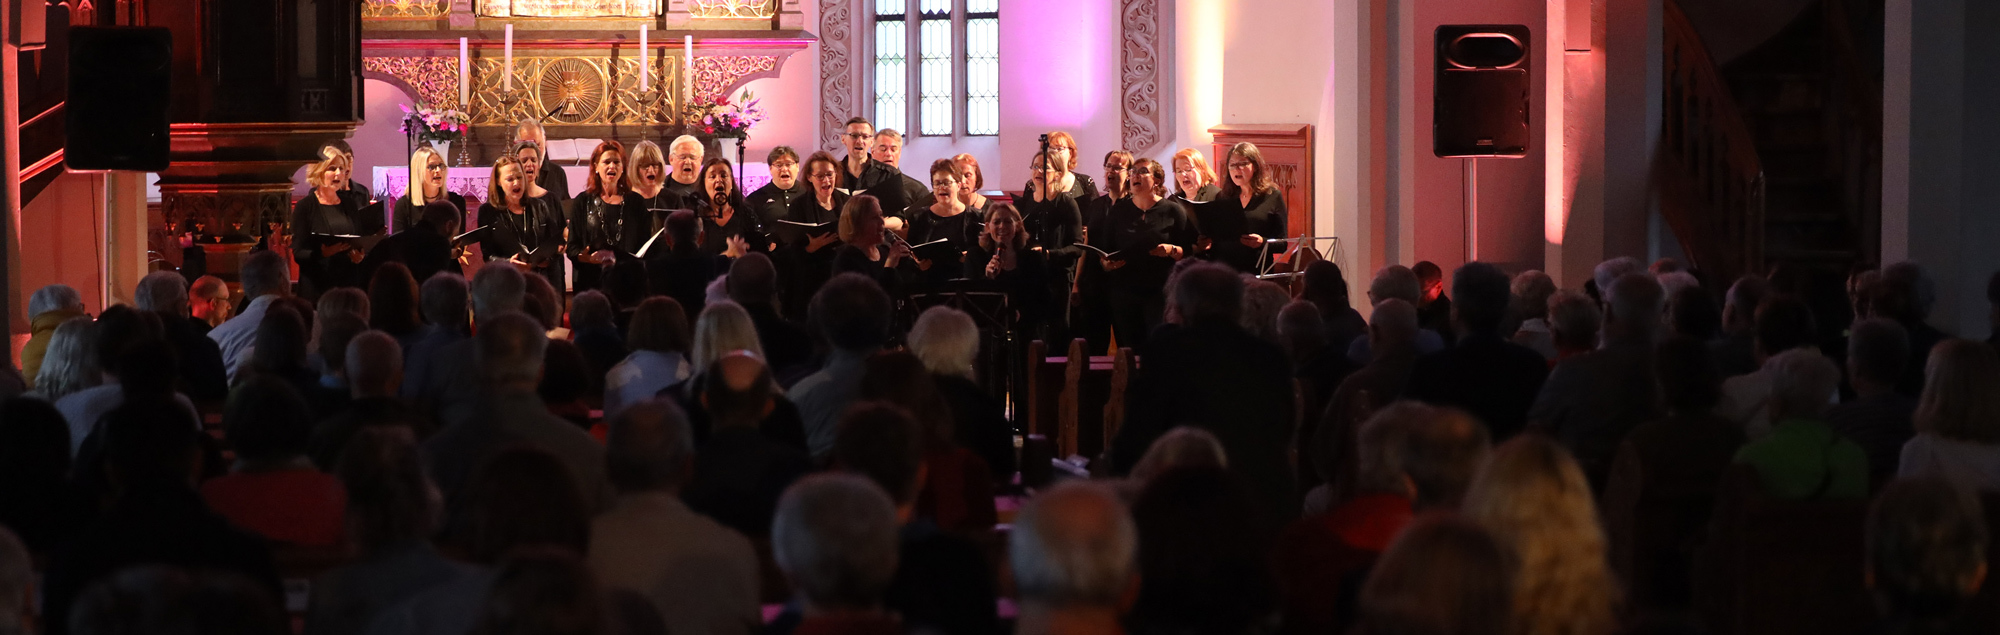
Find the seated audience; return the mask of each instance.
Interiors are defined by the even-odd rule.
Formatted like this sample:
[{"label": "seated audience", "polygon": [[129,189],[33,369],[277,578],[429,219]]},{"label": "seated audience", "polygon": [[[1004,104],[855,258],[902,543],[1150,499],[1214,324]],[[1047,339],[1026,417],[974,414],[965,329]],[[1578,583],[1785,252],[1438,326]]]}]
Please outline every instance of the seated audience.
[{"label": "seated audience", "polygon": [[1366,336],[1366,322],[1357,310],[1350,305],[1348,284],[1341,269],[1336,263],[1326,260],[1317,260],[1306,266],[1303,277],[1303,290],[1298,298],[1316,305],[1324,325],[1324,342],[1336,351],[1346,351],[1354,339]]},{"label": "seated audience", "polygon": [[[1686,285],[1675,289],[1666,284],[1670,279],[1662,279],[1663,290],[1667,290],[1667,309],[1669,331],[1674,335],[1709,343],[1719,335],[1721,327],[1720,309],[1716,307],[1714,298],[1707,290],[1697,285]],[[1673,279],[1690,276],[1684,273],[1677,273]]]},{"label": "seated audience", "polygon": [[458,274],[445,272],[424,281],[420,288],[420,307],[426,324],[416,338],[403,344],[402,384],[398,395],[412,403],[427,400],[422,393],[430,385],[429,376],[434,369],[440,374],[449,363],[443,356],[444,351],[465,340],[470,332],[469,288],[466,280]]},{"label": "seated audience", "polygon": [[1439,265],[1427,260],[1418,262],[1410,268],[1419,280],[1421,291],[1417,305],[1420,326],[1444,336],[1447,344],[1457,340],[1452,299],[1445,295],[1444,272]]},{"label": "seated audience", "polygon": [[1100,486],[1068,481],[1040,493],[1021,509],[1007,538],[1018,606],[1014,635],[1118,635],[1124,633],[1122,618],[1136,603],[1141,585],[1136,564],[1139,548],[1137,527],[1118,496]]},{"label": "seated audience", "polygon": [[[1662,290],[1650,274],[1640,273],[1615,278],[1606,285],[1603,344],[1598,350],[1559,362],[1543,385],[1528,419],[1564,446],[1579,463],[1592,484],[1602,484],[1618,446],[1632,427],[1659,418],[1660,412],[1654,356],[1663,305]],[[1634,260],[1626,267],[1644,270]],[[1600,273],[1618,260],[1600,265]]]},{"label": "seated audience", "polygon": [[230,319],[210,330],[208,337],[217,343],[221,351],[231,385],[237,381],[239,371],[249,360],[255,339],[263,321],[265,311],[276,301],[291,296],[291,265],[284,255],[275,250],[252,252],[243,262],[239,275],[242,292],[242,305]]},{"label": "seated audience", "polygon": [[1506,635],[1510,630],[1514,594],[1511,557],[1506,548],[1489,532],[1475,523],[1445,512],[1423,517],[1400,535],[1374,567],[1359,595],[1356,635],[1424,634],[1429,635]]},{"label": "seated audience", "polygon": [[201,485],[202,496],[212,509],[239,527],[258,534],[275,543],[325,548],[339,544],[343,538],[346,495],[337,478],[317,470],[306,454],[313,424],[305,400],[286,383],[269,377],[253,377],[234,390],[224,412],[224,424],[237,458],[228,475],[208,480]]},{"label": "seated audience", "polygon": [[1917,395],[1922,391],[1929,357],[1936,345],[1949,338],[1948,334],[1929,324],[1928,319],[1937,299],[1936,285],[1925,268],[1915,262],[1905,261],[1887,265],[1882,270],[1870,307],[1873,317],[1882,317],[1896,321],[1904,327],[1910,338],[1911,354],[1898,387],[1904,394]]},{"label": "seated audience", "polygon": [[[130,568],[109,576],[80,596],[71,611],[76,617],[67,625],[68,631],[82,635],[121,633],[201,633],[205,635],[283,635],[290,632],[279,595],[236,572],[152,564]],[[53,624],[47,632],[56,632]]]},{"label": "seated audience", "polygon": [[1170,430],[1154,441],[1120,486],[1119,492],[1127,500],[1135,500],[1146,485],[1159,476],[1182,467],[1203,467],[1228,468],[1228,458],[1219,440],[1205,429],[1189,426],[1181,426]]},{"label": "seated audience", "polygon": [[68,481],[72,463],[68,436],[70,432],[60,413],[48,402],[30,397],[12,397],[0,402],[0,527],[11,528],[33,553],[48,555],[88,514],[90,505],[76,499]]},{"label": "seated audience", "polygon": [[358,550],[354,560],[314,577],[304,621],[304,635],[359,635],[389,607],[423,591],[473,572],[468,566],[445,558],[430,544],[442,507],[435,488],[425,471],[420,450],[409,429],[383,426],[358,430],[340,454],[336,472],[347,495],[346,517],[350,542]]},{"label": "seated audience", "polygon": [[68,319],[56,328],[54,335],[48,341],[43,362],[37,374],[32,377],[34,390],[26,394],[54,404],[71,394],[102,385],[104,378],[97,359],[98,333],[97,323],[85,315]]},{"label": "seated audience", "polygon": [[923,430],[907,410],[884,402],[860,402],[843,417],[833,456],[836,468],[865,476],[891,495],[901,527],[898,532],[901,555],[895,576],[882,598],[886,607],[900,613],[906,624],[915,629],[932,630],[952,635],[970,635],[993,632],[997,624],[994,577],[981,550],[970,541],[939,529],[938,525],[917,514],[918,496],[924,485]]},{"label": "seated audience", "polygon": [[611,508],[593,520],[587,564],[604,586],[635,591],[653,604],[672,633],[748,634],[757,632],[762,623],[758,600],[758,560],[750,542],[736,532],[690,509],[681,499],[682,488],[691,476],[695,445],[688,422],[678,407],[666,400],[654,399],[631,404],[611,420],[607,440],[606,471],[619,496]]},{"label": "seated audience", "polygon": [[189,289],[191,297],[191,316],[204,334],[226,321],[232,314],[231,294],[228,284],[220,278],[210,275],[203,275],[193,281]]},{"label": "seated audience", "polygon": [[1452,293],[1457,299],[1455,304],[1440,293],[1432,306],[1443,304],[1450,306],[1450,318],[1456,337],[1452,347],[1420,358],[1413,370],[1404,396],[1430,403],[1465,409],[1487,425],[1494,440],[1506,440],[1525,428],[1528,411],[1546,375],[1546,360],[1526,347],[1505,340],[1500,332],[1509,301],[1509,278],[1494,265],[1476,262],[1464,265],[1453,273]]},{"label": "seated audience", "polygon": [[1570,358],[1594,351],[1598,347],[1603,316],[1601,306],[1591,296],[1573,291],[1560,291],[1550,297],[1548,307],[1550,336],[1556,355],[1549,361],[1551,369]]},{"label": "seated audience", "polygon": [[1857,321],[1848,332],[1846,354],[1846,375],[1856,397],[1830,409],[1826,415],[1827,424],[1836,432],[1861,446],[1868,457],[1872,484],[1882,485],[1897,474],[1902,448],[1915,434],[1912,420],[1919,401],[1897,391],[1896,387],[1910,353],[1908,335],[1899,324],[1885,319],[1871,318]]},{"label": "seated audience", "polygon": [[384,426],[406,427],[419,438],[434,432],[434,427],[395,395],[401,382],[402,354],[394,338],[382,331],[367,331],[351,339],[345,350],[343,368],[347,374],[350,399],[343,410],[321,420],[314,426],[309,443],[309,456],[320,469],[330,469],[339,464],[338,457],[352,437],[365,428]]},{"label": "seated audience", "polygon": [[1913,420],[1917,434],[1901,448],[1899,476],[1938,476],[1985,492],[2000,492],[2000,389],[2000,357],[1993,348],[1969,340],[1949,339],[1939,344],[1931,354],[1925,387]]},{"label": "seated audience", "polygon": [[809,451],[815,461],[824,461],[832,452],[840,418],[858,394],[864,360],[884,345],[889,336],[892,307],[889,296],[873,279],[860,275],[836,275],[816,292],[808,309],[810,320],[832,350],[823,368],[793,384],[786,397],[797,406],[806,432]]},{"label": "seated audience", "polygon": [[614,321],[614,311],[609,300],[602,292],[592,290],[577,294],[571,301],[570,324],[574,342],[580,350],[591,369],[590,378],[595,393],[602,395],[604,377],[629,354],[625,338]]},{"label": "seated audience", "polygon": [[[484,368],[464,362],[477,358],[479,343],[455,333],[450,343],[431,349],[419,348],[413,353],[422,356],[411,358],[406,369],[405,394],[422,413],[443,424],[468,417],[470,413],[486,406],[481,402]],[[506,314],[521,312],[526,302],[527,274],[507,263],[490,263],[479,269],[471,283],[470,296],[474,325],[483,330],[487,321]],[[443,485],[447,479],[443,474],[434,474]],[[541,326],[538,319],[529,317],[533,326]],[[439,301],[447,299],[450,294],[444,293]]]},{"label": "seated audience", "polygon": [[421,313],[419,280],[411,275],[411,271],[400,263],[390,262],[375,270],[368,287],[368,303],[370,313],[364,316],[370,328],[388,333],[406,348],[414,344],[425,334],[425,323]]},{"label": "seated audience", "polygon": [[27,625],[32,624],[36,607],[29,599],[37,582],[37,575],[29,552],[20,539],[5,526],[0,526],[0,624],[7,624],[6,628],[15,635],[28,634]]},{"label": "seated audience", "polygon": [[1243,633],[1265,623],[1276,606],[1276,586],[1269,561],[1271,534],[1256,494],[1237,473],[1217,467],[1183,467],[1160,475],[1149,481],[1131,509],[1139,539],[1139,597],[1126,621],[1132,633]]},{"label": "seated audience", "polygon": [[1783,352],[1766,362],[1763,370],[1770,375],[1769,418],[1775,423],[1770,435],[1761,441],[1754,441],[1739,450],[1734,461],[1754,467],[1766,494],[1782,499],[1859,499],[1868,496],[1868,460],[1861,447],[1835,433],[1825,424],[1823,416],[1838,389],[1839,369],[1815,349],[1801,348]]},{"label": "seated audience", "polygon": [[105,310],[96,323],[95,366],[101,370],[103,384],[74,392],[54,402],[69,426],[71,451],[78,454],[99,424],[99,420],[140,392],[155,393],[180,405],[185,415],[196,416],[197,411],[187,397],[174,391],[177,378],[177,366],[170,345],[152,356],[135,360],[126,354],[149,343],[161,342],[162,327],[155,313],[136,311],[122,304]]},{"label": "seated audience", "polygon": [[585,430],[593,428],[590,403],[585,398],[597,396],[590,393],[589,364],[574,343],[565,339],[551,338],[544,353],[544,365],[537,391],[551,413]]},{"label": "seated audience", "polygon": [[694,374],[703,374],[711,363],[726,353],[739,350],[751,352],[761,358],[766,356],[754,324],[744,307],[726,299],[720,299],[710,303],[696,318],[689,362]]},{"label": "seated audience", "polygon": [[[1280,342],[1292,363],[1292,374],[1299,391],[1297,448],[1310,448],[1315,445],[1318,420],[1342,381],[1360,367],[1345,358],[1344,350],[1328,346],[1323,338],[1325,329],[1315,304],[1302,300],[1293,300],[1280,311],[1277,326]],[[1301,490],[1309,492],[1325,484],[1325,479],[1314,468],[1310,451],[1297,452],[1295,464]]]},{"label": "seated audience", "polygon": [[178,390],[192,399],[202,401],[220,400],[227,397],[228,389],[226,373],[220,349],[214,341],[206,337],[208,328],[191,318],[187,280],[174,271],[156,271],[142,278],[135,289],[134,297],[137,310],[154,312],[162,323],[164,339],[174,347],[178,364]]},{"label": "seated audience", "polygon": [[1375,358],[1341,382],[1317,420],[1318,428],[1311,437],[1312,445],[1301,445],[1301,451],[1309,456],[1314,469],[1325,484],[1323,491],[1309,492],[1306,498],[1315,511],[1322,511],[1347,500],[1356,494],[1356,435],[1360,426],[1378,409],[1387,406],[1403,392],[1419,355],[1415,340],[1418,328],[1414,306],[1400,299],[1390,299],[1375,306],[1367,337],[1372,341],[1370,348]]},{"label": "seated audience", "polygon": [[770,366],[780,379],[801,377],[810,371],[814,345],[812,337],[803,327],[784,318],[778,306],[780,279],[770,257],[753,251],[734,261],[724,279],[728,298],[743,307],[753,322]]},{"label": "seated audience", "polygon": [[1765,278],[1753,274],[1744,276],[1735,281],[1726,293],[1722,313],[1722,336],[1710,343],[1711,355],[1723,377],[1728,378],[1756,371],[1761,365],[1756,354],[1756,313],[1771,293],[1769,282]]},{"label": "seated audience", "polygon": [[759,539],[768,535],[773,512],[784,489],[813,468],[803,445],[794,446],[771,438],[759,429],[767,421],[783,399],[768,368],[756,357],[740,351],[726,354],[714,363],[700,394],[692,396],[707,415],[711,431],[695,453],[692,477],[681,496],[691,508],[747,536]]},{"label": "seated audience", "polygon": [[690,349],[689,328],[682,305],[672,297],[650,297],[641,304],[627,335],[628,356],[610,369],[605,378],[603,409],[606,417],[614,417],[628,404],[651,398],[663,390],[686,380],[695,371],[685,358]]},{"label": "seated audience", "polygon": [[1261,340],[1280,346],[1284,345],[1277,332],[1277,318],[1284,305],[1290,301],[1290,295],[1284,288],[1272,282],[1261,280],[1245,280],[1241,313],[1238,324],[1247,332]]},{"label": "seated audience", "polygon": [[1230,268],[1210,263],[1190,267],[1175,278],[1173,297],[1181,327],[1159,330],[1148,340],[1146,356],[1127,390],[1126,419],[1109,448],[1113,472],[1126,473],[1156,437],[1178,424],[1205,428],[1222,441],[1233,467],[1256,487],[1262,512],[1275,519],[1296,516],[1297,503],[1288,458],[1295,403],[1287,360],[1279,346],[1255,338],[1239,326],[1243,283]]},{"label": "seated audience", "polygon": [[1923,634],[1953,635],[1990,632],[1990,624],[1977,624],[1968,618],[1973,599],[1987,579],[1989,531],[1980,498],[1967,488],[1936,477],[1893,481],[1876,499],[1867,518],[1867,580],[1885,616],[1874,632],[1886,634]]},{"label": "seated audience", "polygon": [[318,383],[311,392],[303,394],[315,418],[324,418],[344,410],[350,401],[352,392],[346,366],[346,350],[354,339],[368,330],[368,325],[361,317],[348,313],[325,314],[318,320],[319,332],[316,342],[315,356],[321,360],[322,369]]},{"label": "seated audience", "polygon": [[[1385,300],[1396,299],[1409,303],[1414,310],[1418,306],[1423,293],[1422,283],[1409,268],[1398,265],[1390,265],[1377,272],[1367,292],[1371,305],[1379,307]],[[1413,341],[1420,355],[1439,351],[1445,349],[1445,341],[1439,332],[1422,326],[1421,320],[1419,330]],[[1356,339],[1350,344],[1347,354],[1350,360],[1360,364],[1367,364],[1373,357],[1370,348],[1371,344],[1364,336]]]},{"label": "seated audience", "polygon": [[1814,319],[1810,309],[1802,300],[1789,296],[1778,296],[1767,301],[1757,309],[1755,353],[1761,368],[1752,372],[1728,378],[1723,385],[1723,397],[1717,408],[1717,413],[1743,427],[1747,438],[1761,440],[1770,434],[1773,421],[1769,419],[1768,399],[1771,394],[1771,372],[1761,367],[1767,360],[1787,351],[1798,349],[1817,350]]},{"label": "seated audience", "polygon": [[315,393],[320,385],[320,375],[310,364],[311,321],[313,317],[310,310],[302,313],[289,302],[279,302],[266,311],[263,322],[259,326],[251,356],[236,376],[233,386],[241,386],[253,377],[268,377],[288,384],[302,396]]},{"label": "seated audience", "polygon": [[[696,323],[690,363],[694,371],[688,379],[662,390],[657,394],[675,399],[688,415],[697,442],[704,442],[712,431],[709,414],[700,400],[709,382],[716,380],[710,371],[716,361],[723,357],[739,353],[763,360],[763,348],[751,319],[740,305],[725,299],[718,299],[703,309]],[[764,437],[774,442],[803,451],[807,448],[806,432],[797,407],[780,393],[756,427]]]},{"label": "seated audience", "polygon": [[1537,270],[1528,270],[1516,275],[1510,282],[1510,311],[1509,322],[1515,324],[1510,340],[1543,355],[1544,359],[1554,361],[1557,356],[1550,320],[1550,300],[1559,292],[1552,279],[1547,273]]},{"label": "seated audience", "polygon": [[923,485],[917,495],[915,508],[917,516],[947,531],[966,533],[991,529],[997,521],[994,499],[996,486],[988,466],[975,454],[955,442],[955,423],[950,408],[921,361],[908,352],[878,352],[865,363],[859,399],[884,402],[903,408],[913,415],[918,424],[924,474]]},{"label": "seated audience", "polygon": [[57,327],[73,318],[86,317],[86,308],[77,290],[65,284],[52,284],[36,290],[28,300],[28,317],[30,321],[30,335],[20,352],[20,370],[31,388],[36,386],[35,382]]},{"label": "seated audience", "polygon": [[270,551],[262,538],[237,528],[206,505],[192,483],[200,468],[197,422],[184,410],[160,406],[161,401],[134,401],[107,414],[102,425],[106,475],[114,490],[110,505],[65,542],[47,566],[42,592],[46,632],[52,635],[69,634],[72,615],[91,616],[93,612],[78,604],[78,598],[94,584],[130,566],[144,564],[208,568],[243,574],[273,597],[280,597],[280,584]]},{"label": "seated audience", "polygon": [[980,357],[981,335],[971,316],[947,305],[929,308],[919,317],[907,337],[910,350],[921,361],[950,408],[954,444],[972,451],[987,465],[995,482],[1006,483],[1015,471],[1014,430],[1002,403],[993,397],[981,386],[975,365]]},{"label": "seated audience", "polygon": [[[1589,486],[1577,462],[1555,441],[1538,435],[1524,435],[1500,446],[1479,470],[1464,498],[1463,514],[1489,531],[1509,554],[1513,569],[1513,601],[1507,632],[1578,635],[1611,633],[1616,630],[1621,587],[1605,561],[1606,542]],[[1651,276],[1640,272],[1620,278],[1624,280]]]},{"label": "seated audience", "polygon": [[774,557],[804,607],[804,618],[793,631],[800,634],[839,633],[850,635],[895,635],[905,632],[905,626],[883,607],[883,596],[898,572],[897,507],[878,485],[863,477],[843,474],[825,474],[809,477],[788,488],[777,509],[771,528]]}]

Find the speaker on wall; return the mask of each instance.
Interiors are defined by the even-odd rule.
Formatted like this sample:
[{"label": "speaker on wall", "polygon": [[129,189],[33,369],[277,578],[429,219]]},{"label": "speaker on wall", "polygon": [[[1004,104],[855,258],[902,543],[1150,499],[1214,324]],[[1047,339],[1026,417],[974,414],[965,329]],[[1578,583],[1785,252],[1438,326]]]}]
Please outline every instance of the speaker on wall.
[{"label": "speaker on wall", "polygon": [[1435,31],[1434,120],[1434,153],[1440,157],[1524,157],[1529,149],[1530,85],[1530,30],[1524,25],[1441,25]]},{"label": "speaker on wall", "polygon": [[168,108],[170,96],[171,30],[161,27],[75,27],[69,30],[68,89],[66,109],[65,165],[76,170],[163,171],[169,166]]}]

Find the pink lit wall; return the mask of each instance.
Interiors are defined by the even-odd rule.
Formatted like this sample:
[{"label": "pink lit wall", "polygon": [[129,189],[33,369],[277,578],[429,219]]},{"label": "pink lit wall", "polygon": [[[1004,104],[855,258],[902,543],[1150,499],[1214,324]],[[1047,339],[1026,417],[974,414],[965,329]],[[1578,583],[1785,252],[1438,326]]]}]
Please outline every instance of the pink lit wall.
[{"label": "pink lit wall", "polygon": [[1076,2],[1072,0],[1011,0],[1002,5],[1000,32],[1001,65],[1001,117],[997,159],[1001,169],[986,168],[990,190],[996,180],[1004,189],[1017,190],[1028,180],[1028,163],[1037,149],[1038,135],[1053,130],[1065,130],[1076,137],[1079,148],[1077,170],[1098,176],[1103,154],[1122,145],[1119,99],[1120,25],[1116,2]]},{"label": "pink lit wall", "polygon": [[24,307],[29,294],[46,285],[60,283],[72,286],[80,292],[88,310],[94,315],[104,308],[100,291],[104,285],[101,267],[110,238],[104,235],[104,176],[97,174],[67,173],[58,177],[20,212],[21,235],[35,239],[20,241],[20,306]]}]

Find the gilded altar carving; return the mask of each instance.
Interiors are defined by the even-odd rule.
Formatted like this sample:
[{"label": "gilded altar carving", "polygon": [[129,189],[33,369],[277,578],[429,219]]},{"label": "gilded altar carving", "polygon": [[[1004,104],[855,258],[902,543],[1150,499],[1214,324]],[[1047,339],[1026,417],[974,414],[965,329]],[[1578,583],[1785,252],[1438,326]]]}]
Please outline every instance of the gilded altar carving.
[{"label": "gilded altar carving", "polygon": [[513,60],[512,92],[502,86],[503,60],[484,57],[473,62],[471,125],[511,125],[523,118],[545,119],[548,125],[632,125],[674,122],[680,107],[677,75],[664,72],[678,62],[678,57],[652,55],[653,73],[647,93],[637,93],[639,62],[635,57],[536,57],[517,54]]},{"label": "gilded altar carving", "polygon": [[854,0],[821,0],[821,105],[821,149],[836,152],[844,147],[839,138],[845,121],[855,113],[860,97],[857,93],[859,85],[854,79],[850,64],[855,54],[851,49],[855,44],[851,14]]},{"label": "gilded altar carving", "polygon": [[662,11],[662,0],[477,0],[477,15],[484,17],[651,17],[660,15]]},{"label": "gilded altar carving", "polygon": [[1137,155],[1153,155],[1166,140],[1165,130],[1170,123],[1169,100],[1163,98],[1164,67],[1161,62],[1167,43],[1161,32],[1162,18],[1160,0],[1122,0],[1121,125],[1121,146]]},{"label": "gilded altar carving", "polygon": [[379,73],[393,78],[415,93],[420,107],[456,107],[459,76],[458,60],[453,57],[363,57],[363,73]]},{"label": "gilded altar carving", "polygon": [[690,17],[701,19],[749,18],[754,19],[769,19],[777,14],[776,0],[688,0],[687,10]]},{"label": "gilded altar carving", "polygon": [[427,19],[445,17],[449,12],[449,0],[364,0],[361,7],[361,14],[364,19]]},{"label": "gilded altar carving", "polygon": [[737,87],[756,77],[777,75],[779,57],[775,55],[740,55],[736,56],[698,56],[694,58],[694,99],[696,103],[706,103],[718,98],[727,96]]}]

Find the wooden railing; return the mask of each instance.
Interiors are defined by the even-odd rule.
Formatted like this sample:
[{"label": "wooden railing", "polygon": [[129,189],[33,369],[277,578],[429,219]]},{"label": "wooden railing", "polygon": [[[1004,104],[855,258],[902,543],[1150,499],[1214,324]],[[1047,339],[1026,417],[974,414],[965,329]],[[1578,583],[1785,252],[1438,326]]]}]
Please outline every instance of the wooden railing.
[{"label": "wooden railing", "polygon": [[1674,0],[1664,0],[1663,132],[1656,167],[1662,216],[1686,250],[1690,260],[1717,280],[1730,280],[1743,273],[1763,269],[1765,177],[1752,134],[1717,67],[1694,28]]}]

